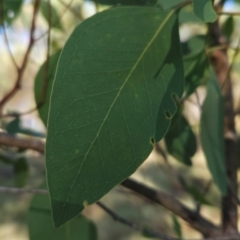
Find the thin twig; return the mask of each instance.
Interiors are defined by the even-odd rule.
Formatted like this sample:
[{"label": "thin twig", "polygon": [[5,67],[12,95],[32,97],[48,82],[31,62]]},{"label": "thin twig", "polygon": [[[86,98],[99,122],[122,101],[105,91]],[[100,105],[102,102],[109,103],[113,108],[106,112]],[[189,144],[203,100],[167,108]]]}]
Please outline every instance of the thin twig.
[{"label": "thin twig", "polygon": [[[74,0],[70,0],[68,4],[65,4],[65,8],[58,19],[58,20],[53,23],[52,26],[53,27],[57,25],[63,17],[67,11],[71,6]],[[47,30],[47,31],[43,33],[43,34],[36,38],[35,37],[35,42],[41,39],[46,35],[48,34],[49,30]]]},{"label": "thin twig", "polygon": [[6,94],[0,102],[0,115],[4,105],[13,97],[20,88],[21,86],[22,77],[27,64],[30,53],[32,48],[34,44],[34,36],[36,20],[38,10],[40,2],[40,0],[35,0],[34,6],[33,13],[32,21],[30,31],[29,43],[25,54],[20,68],[19,67],[18,72],[17,79],[16,79],[14,87]]},{"label": "thin twig", "polygon": [[48,194],[48,190],[46,189],[36,189],[20,188],[6,187],[0,186],[0,193],[4,193],[17,194],[24,194],[28,193],[33,194],[41,194],[45,195]]},{"label": "thin twig", "polygon": [[[78,19],[83,20],[82,16],[74,10],[73,9],[69,7],[68,9],[72,14],[78,18]],[[67,7],[66,3],[65,3],[61,0],[58,1],[64,6]]]},{"label": "thin twig", "polygon": [[216,14],[221,15],[235,16],[240,16],[240,12],[219,12]]},{"label": "thin twig", "polygon": [[8,134],[4,132],[0,132],[0,145],[11,147],[15,147],[23,149],[29,149],[37,151],[41,153],[44,153],[44,143],[41,141],[40,140],[28,139],[19,138]]},{"label": "thin twig", "polygon": [[164,234],[158,233],[154,231],[147,229],[141,226],[126,219],[122,217],[110,209],[102,203],[100,202],[96,202],[96,204],[100,207],[115,220],[120,222],[128,226],[137,230],[138,230],[144,234],[146,234],[152,237],[156,237],[160,239],[167,240],[177,240],[179,239],[168,236]]},{"label": "thin twig", "polygon": [[204,218],[198,213],[197,212],[190,209],[185,206],[175,198],[172,195],[158,191],[157,191],[142,184],[138,183],[131,179],[127,179],[120,184],[123,185],[123,186],[134,191],[158,204],[162,205],[164,207],[183,219],[184,220],[189,223],[191,227],[202,233],[205,237],[221,235],[221,229],[217,227],[212,223]]},{"label": "thin twig", "polygon": [[4,37],[5,41],[8,51],[9,54],[14,66],[18,72],[19,68],[19,67],[15,59],[11,50],[6,31],[4,20],[4,5],[3,0],[0,0],[0,10],[1,22],[2,24],[0,24],[1,25],[2,25],[3,32]]}]

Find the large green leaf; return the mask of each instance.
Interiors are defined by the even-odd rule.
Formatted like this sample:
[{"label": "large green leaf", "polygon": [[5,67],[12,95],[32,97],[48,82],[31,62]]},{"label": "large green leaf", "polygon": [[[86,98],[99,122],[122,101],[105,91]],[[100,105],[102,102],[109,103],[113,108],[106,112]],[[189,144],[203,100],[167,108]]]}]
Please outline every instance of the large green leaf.
[{"label": "large green leaf", "polygon": [[[46,62],[41,66],[36,76],[34,88],[35,100],[37,104],[42,100],[44,100],[43,104],[38,110],[40,116],[46,127],[47,125],[48,113],[49,109],[50,97],[54,78],[57,65],[61,50],[53,55],[49,58],[48,63]],[[44,91],[46,91],[45,99],[42,99],[43,90]],[[45,82],[46,80],[46,84],[45,86]]]},{"label": "large green leaf", "polygon": [[177,16],[174,10],[162,12],[158,9],[151,8],[130,7],[126,8],[115,8],[105,11],[90,18],[77,27],[66,44],[60,57],[51,98],[50,113],[48,124],[48,134],[46,146],[46,161],[47,173],[55,225],[58,227],[78,214],[85,206],[98,200],[110,190],[134,172],[137,168],[148,156],[152,150],[154,141],[159,141],[166,132],[170,124],[170,119],[177,109],[171,95],[182,96],[184,78],[180,45],[179,41]]},{"label": "large green leaf", "polygon": [[209,23],[207,22],[212,22],[216,21],[217,17],[217,15],[213,7],[212,0],[193,0],[193,10],[196,16],[204,22]]},{"label": "large green leaf", "polygon": [[165,141],[168,152],[178,160],[183,163],[187,165],[192,165],[191,158],[195,153],[197,148],[197,145],[195,136],[193,132],[186,119],[180,114],[181,115],[177,114],[173,117],[178,119],[175,120],[175,122],[173,118],[173,120],[168,132],[167,133],[165,137]]},{"label": "large green leaf", "polygon": [[211,68],[210,73],[211,78],[209,81],[207,87],[207,95],[203,105],[201,119],[201,128],[200,132],[201,142],[206,158],[209,169],[211,173],[216,184],[220,190],[223,195],[226,193],[227,181],[225,165],[224,137],[224,128],[223,117],[224,119],[223,110],[223,101],[220,89],[215,74]]},{"label": "large green leaf", "polygon": [[[23,0],[3,0],[3,7],[4,21],[10,23],[16,18],[20,11]],[[1,5],[0,8],[1,10]]]},{"label": "large green leaf", "polygon": [[51,240],[68,240],[66,239],[73,240],[97,240],[97,231],[95,226],[92,222],[88,220],[82,215],[80,215],[73,220],[68,223],[64,226],[58,229],[55,229],[52,222],[52,218],[50,200],[48,195],[36,195],[33,199],[29,211],[28,222],[29,230],[29,234],[30,240],[44,240],[42,239]]}]

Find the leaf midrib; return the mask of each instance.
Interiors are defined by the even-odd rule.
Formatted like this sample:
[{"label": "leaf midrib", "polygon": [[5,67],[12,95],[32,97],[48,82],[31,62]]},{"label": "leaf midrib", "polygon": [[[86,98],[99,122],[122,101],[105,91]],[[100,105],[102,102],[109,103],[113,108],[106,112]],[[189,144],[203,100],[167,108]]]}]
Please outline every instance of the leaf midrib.
[{"label": "leaf midrib", "polygon": [[140,62],[151,45],[156,38],[159,34],[171,16],[174,14],[175,10],[171,10],[165,19],[161,24],[141,54],[132,68],[119,90],[117,94],[109,108],[108,112],[107,112],[105,117],[102,122],[101,126],[100,126],[95,138],[93,140],[87,152],[86,153],[84,158],[80,166],[72,185],[71,185],[67,200],[63,208],[62,207],[62,212],[59,218],[58,224],[59,223],[61,218],[62,214],[63,213],[72,191],[74,185],[81,171],[83,165],[88,155],[91,150],[93,145],[97,139],[109,115],[117,100],[121,93],[121,92],[127,83],[132,74],[133,73]]}]

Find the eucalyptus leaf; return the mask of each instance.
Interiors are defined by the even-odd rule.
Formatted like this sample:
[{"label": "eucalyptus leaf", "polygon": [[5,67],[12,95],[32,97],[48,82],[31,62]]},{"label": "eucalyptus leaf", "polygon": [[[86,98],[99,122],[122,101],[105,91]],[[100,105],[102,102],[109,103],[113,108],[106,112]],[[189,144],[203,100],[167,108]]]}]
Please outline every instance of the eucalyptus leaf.
[{"label": "eucalyptus leaf", "polygon": [[26,183],[26,181],[29,175],[29,166],[26,158],[22,157],[22,158],[17,159],[15,163],[14,164],[14,175],[15,185],[18,187],[23,187]]},{"label": "eucalyptus leaf", "polygon": [[234,31],[234,25],[235,25],[234,21],[233,16],[229,16],[224,23],[222,27],[222,30],[225,36],[226,36],[229,40]]},{"label": "eucalyptus leaf", "polygon": [[197,148],[197,145],[195,136],[193,132],[186,119],[180,114],[175,115],[176,120],[173,119],[170,127],[166,135],[165,136],[165,141],[168,152],[178,160],[183,163],[189,166],[191,166],[192,165],[191,158],[195,153]]},{"label": "eucalyptus leaf", "polygon": [[174,231],[179,238],[180,239],[182,239],[182,230],[181,225],[178,220],[176,216],[174,215],[172,215],[172,217],[173,227]]},{"label": "eucalyptus leaf", "polygon": [[198,18],[204,22],[209,23],[209,22],[213,22],[217,20],[217,15],[214,9],[213,5],[212,0],[193,0],[193,10],[195,14]]},{"label": "eucalyptus leaf", "polygon": [[55,229],[52,222],[52,217],[50,200],[48,195],[35,195],[31,203],[29,211],[28,222],[29,236],[30,240],[40,240],[44,239],[48,240],[64,240],[68,239],[75,240],[97,240],[97,230],[94,224],[90,221],[86,219],[83,215],[79,215],[74,219],[68,223],[64,226],[58,229]]},{"label": "eucalyptus leaf", "polygon": [[[34,88],[34,92],[36,104],[41,103],[39,102],[43,101],[43,105],[38,108],[38,110],[40,117],[45,125],[46,126],[47,126],[48,112],[49,111],[50,97],[56,69],[58,61],[61,51],[59,51],[53,55],[49,57],[48,62],[46,60],[40,68],[36,76],[35,81]],[[43,97],[45,94],[45,100]]]},{"label": "eucalyptus leaf", "polygon": [[187,184],[186,189],[191,196],[192,196],[194,200],[202,204],[208,205],[212,205],[205,197],[203,193],[201,193],[197,187],[193,185],[188,185]]},{"label": "eucalyptus leaf", "polygon": [[223,118],[224,120],[223,107],[223,100],[219,86],[213,69],[210,69],[210,74],[211,78],[207,85],[207,95],[203,105],[201,118],[200,125],[201,123],[200,136],[201,142],[205,156],[207,161],[208,167],[216,184],[223,195],[226,195],[227,182],[225,162],[224,139],[224,125]]},{"label": "eucalyptus leaf", "polygon": [[19,133],[20,129],[20,125],[21,123],[19,117],[17,117],[9,123],[6,127],[6,131],[10,134],[15,135],[13,134]]},{"label": "eucalyptus leaf", "polygon": [[156,8],[124,7],[126,8],[113,8],[93,16],[78,26],[68,40],[61,54],[52,91],[48,124],[48,131],[46,147],[46,166],[54,220],[56,228],[60,226],[77,215],[83,210],[84,206],[95,202],[118,184],[131,175],[148,156],[153,148],[153,142],[158,142],[167,131],[176,109],[175,103],[172,98],[173,94],[182,97],[184,78],[180,44],[179,41],[177,15],[175,10],[167,11],[162,11]]},{"label": "eucalyptus leaf", "polygon": [[208,60],[204,51],[200,51],[202,52],[197,52],[193,54],[190,54],[184,57],[184,61],[185,81],[185,90],[186,96],[190,96],[197,88],[197,87],[206,83],[206,81],[204,77],[208,67]]}]

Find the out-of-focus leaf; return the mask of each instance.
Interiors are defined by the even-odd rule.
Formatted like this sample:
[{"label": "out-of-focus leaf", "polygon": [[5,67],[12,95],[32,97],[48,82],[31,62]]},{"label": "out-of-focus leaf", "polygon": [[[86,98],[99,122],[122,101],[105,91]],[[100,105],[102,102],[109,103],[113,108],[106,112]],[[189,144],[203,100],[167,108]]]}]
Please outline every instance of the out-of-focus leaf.
[{"label": "out-of-focus leaf", "polygon": [[[155,5],[157,2],[157,0],[99,0],[97,1],[99,4],[108,5],[120,5],[125,6],[123,5],[128,6],[155,6]],[[91,0],[93,1],[95,0]]]},{"label": "out-of-focus leaf", "polygon": [[196,186],[191,185],[187,185],[186,188],[186,189],[188,192],[193,198],[196,201],[202,204],[208,205],[212,205],[205,197],[198,189]]},{"label": "out-of-focus leaf", "polygon": [[182,50],[184,55],[187,55],[195,53],[195,54],[204,51],[206,42],[206,36],[204,35],[197,35],[192,37],[187,41],[182,43]]},{"label": "out-of-focus leaf", "polygon": [[9,134],[13,134],[13,135],[17,133],[19,133],[20,129],[20,121],[19,117],[17,117],[6,126],[6,130]]},{"label": "out-of-focus leaf", "polygon": [[208,66],[208,61],[205,52],[203,51],[204,52],[200,52],[188,55],[184,57],[184,61],[185,81],[185,90],[186,96],[188,96],[192,94],[196,89],[199,86],[206,83],[206,78],[205,80],[204,75]]},{"label": "out-of-focus leaf", "polygon": [[[38,110],[40,116],[45,126],[47,126],[48,114],[49,109],[50,97],[56,69],[58,61],[61,51],[58,51],[58,52],[51,56],[48,61],[48,68],[46,69],[47,62],[44,62],[42,66],[40,68],[36,76],[34,88],[35,100],[37,104],[41,101],[41,99],[43,91],[46,91],[45,99],[44,103]],[[45,79],[46,81],[46,88],[44,87],[45,83]],[[47,74],[44,72],[47,71]]]},{"label": "out-of-focus leaf", "polygon": [[[28,221],[29,234],[30,240],[44,240],[42,239],[51,240],[67,240],[65,239],[74,240],[97,240],[97,230],[94,224],[90,221],[86,219],[83,215],[79,215],[71,221],[65,225],[58,229],[55,229],[52,220],[52,216],[51,209],[50,200],[48,195],[35,195],[30,205]],[[46,184],[44,184],[45,188],[46,190]]]},{"label": "out-of-focus leaf", "polygon": [[15,161],[14,157],[8,156],[9,155],[2,153],[0,150],[0,161],[6,164],[12,165],[16,162]]},{"label": "out-of-focus leaf", "polygon": [[165,141],[168,152],[178,160],[183,163],[189,166],[191,166],[192,165],[191,158],[195,153],[197,148],[195,135],[194,134],[186,119],[180,114],[182,113],[176,113],[172,121],[171,125],[166,135],[165,136]]},{"label": "out-of-focus leaf", "polygon": [[162,9],[166,9],[164,10],[172,8],[186,1],[184,0],[158,0],[158,3]]},{"label": "out-of-focus leaf", "polygon": [[[48,23],[49,23],[49,19],[51,19],[51,27],[53,28],[57,28],[61,30],[62,30],[61,20],[60,19],[58,13],[55,8],[54,8],[52,4],[50,4],[50,9],[49,7],[49,3],[47,1],[43,0],[41,0],[41,2],[40,9],[42,14]],[[49,12],[50,10],[50,14]]]},{"label": "out-of-focus leaf", "polygon": [[197,23],[199,24],[203,22],[197,17],[196,16],[193,11],[192,6],[193,5],[188,5],[184,7],[183,7],[180,12],[179,15],[179,23],[181,24],[186,23],[190,24],[188,23]]},{"label": "out-of-focus leaf", "polygon": [[34,131],[29,129],[25,129],[21,127],[21,122],[19,117],[17,117],[6,126],[6,131],[10,134],[14,134],[12,135],[19,133],[28,135],[38,137],[45,137],[45,135],[43,133]]},{"label": "out-of-focus leaf", "polygon": [[15,185],[18,187],[23,187],[25,184],[29,174],[29,168],[28,163],[26,158],[21,158],[17,159],[14,165],[14,174]]},{"label": "out-of-focus leaf", "polygon": [[203,105],[200,126],[201,126],[200,135],[201,142],[205,156],[207,161],[208,167],[216,184],[223,195],[226,195],[227,182],[225,162],[224,139],[224,125],[223,121],[224,117],[223,110],[223,100],[219,86],[213,69],[210,69],[210,74],[211,78],[207,85],[207,95]]},{"label": "out-of-focus leaf", "polygon": [[229,40],[234,30],[234,18],[231,16],[227,18],[222,27],[222,30],[225,36],[226,36]]},{"label": "out-of-focus leaf", "polygon": [[183,89],[183,69],[176,10],[162,11],[157,8],[129,7],[113,8],[95,15],[78,26],[70,37],[64,48],[59,61],[51,97],[51,102],[48,125],[48,131],[46,147],[46,164],[49,188],[52,202],[54,221],[57,227],[74,217],[88,204],[95,202],[134,172],[152,151],[153,143],[159,141],[168,130],[172,116],[176,110],[176,105],[172,98],[173,93],[181,97]]},{"label": "out-of-focus leaf", "polygon": [[207,22],[212,22],[216,21],[217,17],[217,15],[214,9],[212,2],[212,0],[193,0],[193,10],[195,14],[198,18],[204,22],[209,23]]},{"label": "out-of-focus leaf", "polygon": [[178,220],[176,216],[174,215],[172,215],[173,229],[177,236],[181,239],[182,239],[182,230],[181,225]]},{"label": "out-of-focus leaf", "polygon": [[[16,18],[20,11],[23,1],[24,0],[3,0],[3,7],[4,21],[7,21],[5,22],[10,23]],[[0,7],[1,9],[1,5]],[[0,23],[1,25],[1,21]]]}]

